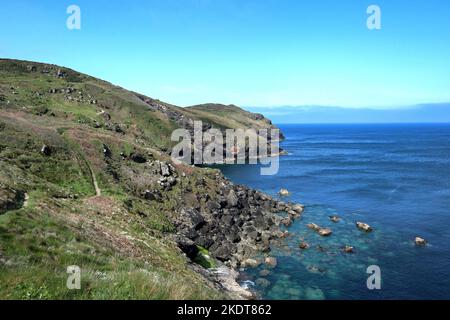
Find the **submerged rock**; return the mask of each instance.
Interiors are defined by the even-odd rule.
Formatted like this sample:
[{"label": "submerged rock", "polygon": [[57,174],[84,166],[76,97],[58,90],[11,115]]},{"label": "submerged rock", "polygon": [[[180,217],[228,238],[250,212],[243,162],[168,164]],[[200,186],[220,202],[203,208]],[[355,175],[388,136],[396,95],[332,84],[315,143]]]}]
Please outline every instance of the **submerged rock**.
[{"label": "submerged rock", "polygon": [[372,227],[369,225],[365,223],[361,222],[356,222],[356,225],[359,229],[364,231],[369,232],[373,231]]},{"label": "submerged rock", "polygon": [[330,216],[329,218],[332,222],[337,223],[340,221],[340,217],[336,216]]},{"label": "submerged rock", "polygon": [[263,278],[259,278],[255,281],[256,285],[257,285],[264,288],[269,287],[271,284],[269,280]]},{"label": "submerged rock", "polygon": [[269,275],[270,274],[270,270],[266,269],[264,269],[260,271],[259,274],[261,277],[264,277]]},{"label": "submerged rock", "polygon": [[269,266],[274,267],[277,265],[277,259],[273,257],[266,257],[264,262]]}]

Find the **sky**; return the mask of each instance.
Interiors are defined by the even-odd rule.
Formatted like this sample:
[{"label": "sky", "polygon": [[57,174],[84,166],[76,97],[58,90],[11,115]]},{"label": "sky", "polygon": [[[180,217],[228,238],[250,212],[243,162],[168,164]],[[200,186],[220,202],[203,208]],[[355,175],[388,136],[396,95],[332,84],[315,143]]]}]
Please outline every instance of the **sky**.
[{"label": "sky", "polygon": [[[69,1],[33,0],[2,1],[0,8],[0,57],[30,60],[58,64],[101,78],[118,85],[181,106],[212,102],[252,107],[299,106],[337,106],[355,108],[395,108],[420,104],[450,102],[450,0],[354,0],[350,1],[324,0],[184,0],[111,1],[73,0]],[[367,6],[377,4],[381,10],[381,30],[369,30],[366,25]],[[70,30],[66,27],[67,7],[74,4],[81,8],[81,30]]]}]

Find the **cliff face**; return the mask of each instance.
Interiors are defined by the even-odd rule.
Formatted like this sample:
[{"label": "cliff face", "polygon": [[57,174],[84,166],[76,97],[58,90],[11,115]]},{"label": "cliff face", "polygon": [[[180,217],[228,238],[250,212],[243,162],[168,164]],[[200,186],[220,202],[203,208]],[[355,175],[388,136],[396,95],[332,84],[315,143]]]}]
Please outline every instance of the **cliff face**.
[{"label": "cliff face", "polygon": [[[204,107],[180,108],[131,92],[69,69],[56,66],[15,60],[0,60],[0,283],[0,298],[149,298],[184,299],[232,297],[207,269],[222,265],[236,267],[256,253],[269,251],[271,242],[284,236],[278,227],[301,215],[302,208],[282,203],[254,190],[232,184],[217,170],[172,163],[168,152],[173,145],[169,137],[175,128],[188,127],[195,120],[202,119],[210,127],[216,126],[220,116],[213,107],[212,115],[207,115]],[[64,285],[68,265],[79,265],[83,272],[82,282],[88,290],[68,290]],[[248,125],[272,126],[270,122],[260,116],[247,113],[248,123],[227,122],[225,126],[236,127]],[[246,113],[234,106],[228,115]],[[288,212],[287,218],[281,218],[277,213],[283,211]]]}]

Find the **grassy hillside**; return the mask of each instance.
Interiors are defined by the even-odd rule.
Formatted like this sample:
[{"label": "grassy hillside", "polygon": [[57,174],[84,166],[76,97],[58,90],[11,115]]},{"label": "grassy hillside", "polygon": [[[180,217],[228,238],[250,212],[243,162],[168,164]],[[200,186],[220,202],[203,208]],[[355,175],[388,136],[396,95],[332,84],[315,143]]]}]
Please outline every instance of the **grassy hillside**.
[{"label": "grassy hillside", "polygon": [[246,128],[263,129],[272,128],[273,126],[270,120],[265,118],[260,114],[251,113],[233,105],[211,104],[205,104],[188,107],[186,109],[192,116],[213,124],[218,127],[227,128]]},{"label": "grassy hillside", "polygon": [[[189,127],[193,120],[201,119],[219,128],[270,127],[270,121],[232,106],[215,105],[180,108],[124,89],[66,68],[33,62],[0,59],[0,299],[208,299],[238,297],[230,290],[226,290],[204,269],[224,264],[235,267],[246,258],[260,251],[268,252],[271,239],[283,236],[272,213],[281,210],[293,212],[292,208],[260,193],[228,182],[218,170],[172,163],[168,152],[174,143],[169,140],[172,130],[179,127]],[[66,289],[66,268],[73,264],[82,269],[82,290]]]},{"label": "grassy hillside", "polygon": [[[170,146],[170,132],[176,125],[164,113],[153,109],[132,93],[100,80],[60,67],[20,61],[0,60],[0,299],[79,299],[83,298],[182,299],[217,298],[224,295],[189,267],[190,261],[182,255],[175,242],[167,236],[175,231],[170,216],[178,204],[170,199],[182,199],[180,183],[169,190],[162,190],[148,166],[167,159],[160,151]],[[66,285],[66,269],[70,264],[82,267],[82,290],[67,290]],[[180,167],[177,172],[187,171],[183,183],[187,185],[205,173],[188,167]],[[149,202],[142,198],[143,189],[164,191],[160,200]],[[144,164],[132,159],[138,154],[150,161]],[[97,181],[102,195],[96,195],[93,179]]]}]

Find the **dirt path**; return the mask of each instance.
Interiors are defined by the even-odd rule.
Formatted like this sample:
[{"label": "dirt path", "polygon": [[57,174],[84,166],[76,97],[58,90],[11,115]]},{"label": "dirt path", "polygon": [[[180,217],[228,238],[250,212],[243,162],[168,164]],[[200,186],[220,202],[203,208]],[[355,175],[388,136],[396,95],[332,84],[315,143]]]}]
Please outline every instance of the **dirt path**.
[{"label": "dirt path", "polygon": [[101,190],[98,185],[96,177],[93,170],[92,169],[88,162],[86,162],[88,166],[89,170],[91,174],[93,184],[95,189],[96,195],[97,196],[101,196]]}]

